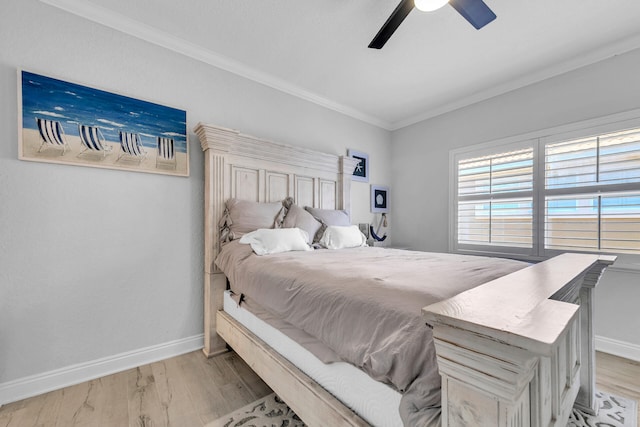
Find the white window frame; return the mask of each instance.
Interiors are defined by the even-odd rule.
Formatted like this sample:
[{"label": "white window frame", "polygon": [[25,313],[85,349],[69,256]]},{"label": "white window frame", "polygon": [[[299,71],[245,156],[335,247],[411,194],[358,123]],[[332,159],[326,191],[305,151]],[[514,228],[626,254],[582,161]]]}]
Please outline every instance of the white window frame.
[{"label": "white window frame", "polygon": [[[640,128],[640,109],[627,112],[551,128],[516,136],[469,146],[449,151],[449,251],[455,253],[509,257],[532,261],[541,261],[567,251],[544,249],[544,224],[545,196],[555,194],[556,190],[545,190],[544,164],[545,144],[599,135],[636,128]],[[524,248],[482,245],[459,245],[457,241],[457,229],[458,201],[457,197],[458,175],[457,165],[459,160],[516,150],[533,145],[533,231],[532,248]],[[632,269],[640,269],[640,256],[626,254],[621,256]],[[631,184],[620,184],[616,188],[640,191],[640,182]],[[571,189],[572,193],[592,193],[598,190],[596,186],[588,189]],[[595,252],[577,250],[572,252],[594,253]]]}]

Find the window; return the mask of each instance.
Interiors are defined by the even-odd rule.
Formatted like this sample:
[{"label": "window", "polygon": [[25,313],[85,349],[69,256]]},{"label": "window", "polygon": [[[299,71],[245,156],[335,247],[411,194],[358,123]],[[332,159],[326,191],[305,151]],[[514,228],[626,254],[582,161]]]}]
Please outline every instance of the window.
[{"label": "window", "polygon": [[458,162],[458,198],[457,221],[458,225],[457,236],[459,244],[499,246],[532,247],[533,191],[533,147],[522,149],[462,160]]},{"label": "window", "polygon": [[544,230],[544,248],[555,250],[584,250],[600,252],[629,253],[640,253],[640,128],[604,134],[598,136],[545,144],[544,169],[545,173],[544,186],[545,193]]},{"label": "window", "polygon": [[466,149],[452,153],[453,179],[453,225],[452,242],[454,251],[512,254],[519,254],[534,258],[541,258],[568,251],[640,254],[640,126],[622,131],[604,132],[583,136],[587,131],[573,131],[571,135],[562,134],[520,142]]}]

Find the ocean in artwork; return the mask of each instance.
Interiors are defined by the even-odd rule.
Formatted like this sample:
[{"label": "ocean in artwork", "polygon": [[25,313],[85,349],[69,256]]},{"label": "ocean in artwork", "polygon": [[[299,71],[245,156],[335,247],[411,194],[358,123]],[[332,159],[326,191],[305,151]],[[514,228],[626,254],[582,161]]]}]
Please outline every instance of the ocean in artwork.
[{"label": "ocean in artwork", "polygon": [[187,153],[187,134],[186,111],[177,109],[60,80],[25,71],[22,71],[22,128],[37,130],[36,117],[58,121],[62,124],[65,134],[78,136],[78,124],[98,126],[107,142],[119,143],[119,131],[139,133],[143,146],[152,148],[156,147],[156,137],[173,137],[176,153]]}]

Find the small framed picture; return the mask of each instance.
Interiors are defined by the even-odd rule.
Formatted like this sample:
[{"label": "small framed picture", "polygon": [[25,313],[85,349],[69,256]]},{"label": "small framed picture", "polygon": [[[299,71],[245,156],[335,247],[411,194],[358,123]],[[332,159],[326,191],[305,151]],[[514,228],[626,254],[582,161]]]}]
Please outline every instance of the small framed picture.
[{"label": "small framed picture", "polygon": [[388,200],[389,192],[388,187],[383,186],[371,185],[371,213],[388,213],[389,207]]},{"label": "small framed picture", "polygon": [[368,154],[354,150],[348,148],[348,156],[360,161],[357,165],[356,165],[352,175],[352,180],[357,181],[365,182],[369,182],[369,158]]}]

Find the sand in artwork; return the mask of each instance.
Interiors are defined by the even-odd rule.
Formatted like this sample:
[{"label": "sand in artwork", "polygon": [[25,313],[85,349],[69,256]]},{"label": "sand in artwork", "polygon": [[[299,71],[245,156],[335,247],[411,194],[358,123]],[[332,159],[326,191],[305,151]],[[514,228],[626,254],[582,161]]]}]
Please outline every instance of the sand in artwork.
[{"label": "sand in artwork", "polygon": [[128,156],[123,156],[118,160],[123,152],[119,142],[107,141],[105,145],[112,147],[111,151],[105,155],[97,152],[87,152],[80,154],[84,149],[78,136],[70,135],[65,135],[68,146],[64,155],[62,147],[46,145],[38,152],[42,144],[42,140],[37,130],[29,129],[22,129],[22,147],[21,158],[34,161],[53,162],[98,167],[113,168],[143,172],[160,172],[166,174],[184,175],[188,174],[187,165],[187,153],[176,152],[176,165],[161,160],[156,167],[157,150],[149,147],[144,147],[147,153],[146,159],[142,160]]}]

